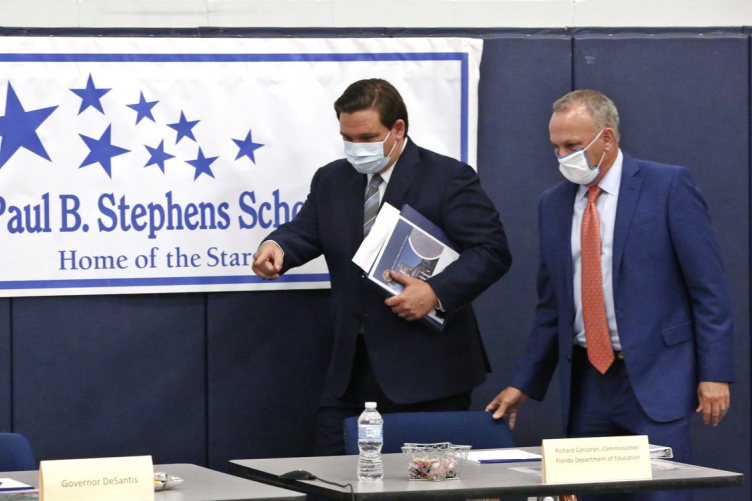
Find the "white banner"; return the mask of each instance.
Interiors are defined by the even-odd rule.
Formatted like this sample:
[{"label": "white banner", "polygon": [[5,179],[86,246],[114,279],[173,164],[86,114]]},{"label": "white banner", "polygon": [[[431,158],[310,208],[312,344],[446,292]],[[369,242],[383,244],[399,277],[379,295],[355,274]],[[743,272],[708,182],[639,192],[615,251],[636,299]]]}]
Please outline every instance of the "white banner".
[{"label": "white banner", "polygon": [[293,218],[303,204],[315,169],[344,156],[333,103],[351,82],[375,76],[390,81],[402,94],[409,112],[410,136],[417,144],[475,165],[477,134],[477,92],[482,41],[467,39],[233,39],[55,38],[9,37],[0,40],[0,296],[57,295],[210,291],[329,287],[329,276],[322,258],[292,271],[274,282],[261,281],[251,270],[253,255],[261,240],[276,227]]}]

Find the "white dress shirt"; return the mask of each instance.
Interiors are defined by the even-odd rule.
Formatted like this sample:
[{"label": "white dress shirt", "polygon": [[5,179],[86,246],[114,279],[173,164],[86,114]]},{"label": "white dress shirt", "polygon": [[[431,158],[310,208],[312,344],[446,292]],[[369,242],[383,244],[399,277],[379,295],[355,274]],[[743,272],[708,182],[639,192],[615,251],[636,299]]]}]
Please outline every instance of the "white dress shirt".
[{"label": "white dress shirt", "polygon": [[[612,266],[614,231],[619,192],[622,174],[623,155],[620,149],[616,159],[607,174],[599,181],[598,185],[603,191],[597,199],[596,204],[599,216],[601,243],[601,262],[605,305],[611,341],[614,350],[621,351],[621,346],[618,334],[615,312],[613,289],[613,270]],[[586,348],[586,342],[582,308],[581,279],[582,275],[581,258],[581,227],[583,214],[588,202],[588,186],[580,186],[575,198],[571,237],[575,315],[574,326],[575,337],[574,343]]]}]

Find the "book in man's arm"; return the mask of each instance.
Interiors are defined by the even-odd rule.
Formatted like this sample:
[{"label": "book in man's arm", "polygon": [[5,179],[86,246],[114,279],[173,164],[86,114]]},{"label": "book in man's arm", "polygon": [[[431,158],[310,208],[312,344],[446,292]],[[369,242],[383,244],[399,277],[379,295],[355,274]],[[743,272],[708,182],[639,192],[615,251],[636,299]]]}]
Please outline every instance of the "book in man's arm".
[{"label": "book in man's arm", "polygon": [[[442,271],[451,263],[459,258],[459,253],[453,249],[450,240],[443,230],[410,206],[405,204],[397,216],[394,208],[385,204],[376,220],[374,226],[362,245],[363,253],[359,250],[353,261],[366,271],[368,279],[388,294],[396,295],[404,291],[404,286],[392,279],[388,271],[393,270],[405,275],[422,280],[426,280]],[[443,312],[433,309],[422,321],[435,330],[442,330],[445,322]],[[373,259],[373,252],[376,248],[380,249]]]}]

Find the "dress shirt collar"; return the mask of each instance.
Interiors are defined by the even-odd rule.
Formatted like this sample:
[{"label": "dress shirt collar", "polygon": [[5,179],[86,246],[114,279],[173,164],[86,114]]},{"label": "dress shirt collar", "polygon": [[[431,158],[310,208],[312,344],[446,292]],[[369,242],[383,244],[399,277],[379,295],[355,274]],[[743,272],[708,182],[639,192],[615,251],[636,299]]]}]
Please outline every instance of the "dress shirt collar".
[{"label": "dress shirt collar", "polygon": [[[599,181],[598,186],[606,193],[613,196],[618,197],[622,174],[623,160],[623,155],[620,148],[614,163],[604,177]],[[581,185],[578,190],[577,197],[577,201],[587,197],[588,190],[588,186]]]}]

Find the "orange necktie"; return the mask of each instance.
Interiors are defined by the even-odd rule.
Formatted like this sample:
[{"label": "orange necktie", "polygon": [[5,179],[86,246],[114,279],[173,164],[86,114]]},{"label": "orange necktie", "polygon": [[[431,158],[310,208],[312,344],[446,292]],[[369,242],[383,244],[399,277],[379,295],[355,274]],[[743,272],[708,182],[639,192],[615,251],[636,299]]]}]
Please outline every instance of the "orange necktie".
[{"label": "orange necktie", "polygon": [[592,186],[588,192],[588,202],[583,215],[581,231],[581,285],[583,317],[585,330],[588,358],[591,363],[601,374],[605,374],[615,359],[610,337],[603,293],[603,286],[601,262],[601,250],[600,227],[596,201],[602,190],[599,186]]}]

